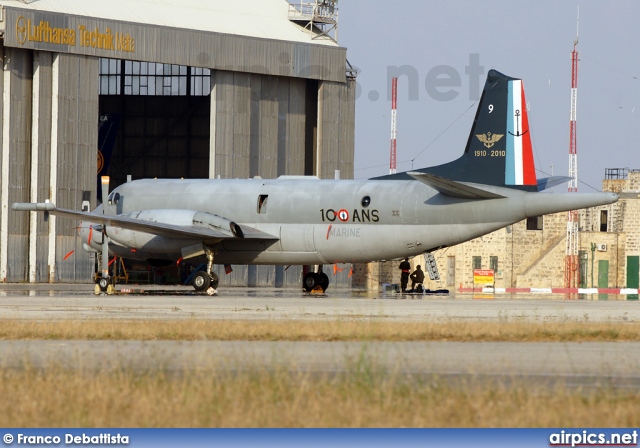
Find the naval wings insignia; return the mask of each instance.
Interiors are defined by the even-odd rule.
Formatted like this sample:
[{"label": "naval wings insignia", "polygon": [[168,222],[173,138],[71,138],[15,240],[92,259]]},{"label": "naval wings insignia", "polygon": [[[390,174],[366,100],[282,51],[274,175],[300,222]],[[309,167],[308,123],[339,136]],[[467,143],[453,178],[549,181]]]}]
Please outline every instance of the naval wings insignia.
[{"label": "naval wings insignia", "polygon": [[483,143],[485,147],[490,148],[504,136],[504,134],[493,134],[489,132],[485,134],[477,134],[476,137]]}]

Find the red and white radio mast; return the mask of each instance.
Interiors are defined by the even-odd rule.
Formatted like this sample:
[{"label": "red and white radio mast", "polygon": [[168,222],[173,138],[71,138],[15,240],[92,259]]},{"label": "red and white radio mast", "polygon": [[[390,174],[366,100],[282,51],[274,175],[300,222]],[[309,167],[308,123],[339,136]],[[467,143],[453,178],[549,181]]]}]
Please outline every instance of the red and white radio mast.
[{"label": "red and white radio mast", "polygon": [[390,160],[390,174],[395,174],[396,172],[397,153],[396,148],[396,118],[397,96],[397,86],[398,78],[394,77],[392,80],[392,100],[391,123],[391,137]]},{"label": "red and white radio mast", "polygon": [[[571,99],[570,130],[569,155],[569,177],[571,178],[568,188],[568,192],[577,192],[578,189],[577,184],[578,177],[577,172],[577,150],[576,127],[577,94],[578,72],[578,61],[579,61],[577,49],[579,25],[579,8],[578,10],[578,26],[572,54],[571,52],[572,72]],[[579,219],[577,211],[568,211],[566,242],[565,269],[565,288],[577,288],[580,282],[579,275]]]}]

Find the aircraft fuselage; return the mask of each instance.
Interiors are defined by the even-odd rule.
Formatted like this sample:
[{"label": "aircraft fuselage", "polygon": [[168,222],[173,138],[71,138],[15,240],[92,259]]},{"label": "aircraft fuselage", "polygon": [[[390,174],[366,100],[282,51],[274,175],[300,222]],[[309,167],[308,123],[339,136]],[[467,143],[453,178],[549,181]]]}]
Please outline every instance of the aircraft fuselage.
[{"label": "aircraft fuselage", "polygon": [[[123,184],[112,192],[103,212],[108,215],[133,213],[134,217],[179,225],[193,225],[191,212],[204,211],[256,229],[279,238],[272,240],[244,240],[240,238],[224,239],[216,244],[216,264],[329,264],[339,262],[366,262],[412,256],[440,247],[454,245],[499,229],[528,217],[566,209],[566,200],[556,201],[568,195],[530,193],[506,188],[482,186],[486,189],[509,196],[498,199],[474,200],[446,196],[419,181],[367,180],[320,180],[316,178],[283,177],[273,180],[141,180]],[[183,238],[172,238],[108,226],[107,233],[110,239],[110,251],[125,258],[176,260],[184,255],[183,248],[200,244],[202,240]],[[96,250],[100,250],[101,238],[96,236],[87,242],[88,228],[83,225],[81,231],[84,241]],[[151,211],[146,214],[137,214],[140,210]],[[588,206],[577,203],[576,208]]]}]

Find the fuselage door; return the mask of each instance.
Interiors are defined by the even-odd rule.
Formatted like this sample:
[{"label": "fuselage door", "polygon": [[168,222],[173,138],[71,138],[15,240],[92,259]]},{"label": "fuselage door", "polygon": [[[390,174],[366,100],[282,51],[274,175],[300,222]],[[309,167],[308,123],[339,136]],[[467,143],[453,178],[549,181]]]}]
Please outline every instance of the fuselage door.
[{"label": "fuselage door", "polygon": [[315,253],[316,251],[314,240],[314,226],[307,224],[289,224],[287,225],[282,225],[280,232],[280,240],[283,252],[310,253]]}]

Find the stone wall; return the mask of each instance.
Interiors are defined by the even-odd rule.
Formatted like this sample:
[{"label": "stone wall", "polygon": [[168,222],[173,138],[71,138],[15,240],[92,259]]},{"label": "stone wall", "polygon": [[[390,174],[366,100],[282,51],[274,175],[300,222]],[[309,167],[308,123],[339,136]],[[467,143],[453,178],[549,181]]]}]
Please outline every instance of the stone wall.
[{"label": "stone wall", "polygon": [[[440,275],[440,281],[425,280],[425,287],[431,289],[473,288],[473,257],[481,257],[481,269],[490,269],[491,257],[497,257],[498,267],[495,273],[495,288],[564,287],[564,266],[566,250],[567,212],[543,216],[542,230],[527,230],[526,220],[484,236],[455,246],[434,252]],[[587,287],[598,287],[599,261],[608,260],[608,288],[626,287],[626,256],[640,255],[640,171],[629,171],[627,179],[603,180],[603,190],[619,193],[621,199],[613,204],[579,211],[579,246],[586,274],[582,284]],[[368,286],[374,290],[382,283],[400,283],[399,261],[367,264],[366,276]],[[419,264],[424,266],[424,257],[418,256],[411,260],[412,268]],[[453,266],[453,272],[448,271]]]},{"label": "stone wall", "polygon": [[[544,216],[542,230],[527,230],[525,220],[479,238],[434,253],[442,279],[436,282],[428,280],[425,286],[432,289],[447,288],[452,289],[473,287],[473,274],[472,261],[474,256],[481,256],[481,268],[489,269],[491,256],[498,256],[498,268],[495,274],[495,288],[564,287],[564,262],[566,250],[566,230],[567,214],[563,212]],[[628,189],[626,184],[620,188],[621,199],[614,204],[579,211],[580,226],[579,249],[586,258],[587,268],[586,286],[591,288],[591,263],[593,258],[594,270],[594,284],[597,288],[598,264],[600,260],[609,260],[609,287],[626,287],[626,256],[640,254],[640,199],[637,194],[621,193]],[[449,257],[455,258],[454,282],[448,281]],[[600,231],[602,222],[602,211],[606,211],[606,231]],[[596,245],[596,251],[591,251],[591,243]]]}]

